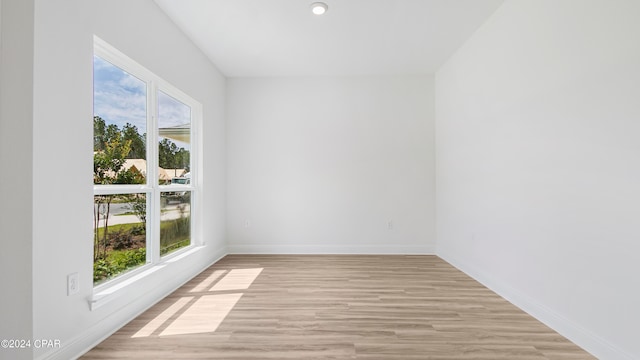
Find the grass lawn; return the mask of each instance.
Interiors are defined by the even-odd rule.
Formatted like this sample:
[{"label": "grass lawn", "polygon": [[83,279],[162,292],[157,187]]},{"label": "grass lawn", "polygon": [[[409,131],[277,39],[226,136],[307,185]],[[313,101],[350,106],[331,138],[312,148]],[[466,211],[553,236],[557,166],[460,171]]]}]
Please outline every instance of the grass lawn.
[{"label": "grass lawn", "polygon": [[[111,234],[115,233],[119,231],[125,232],[126,231],[130,231],[135,228],[139,227],[143,224],[140,222],[141,223],[136,223],[120,224],[108,226],[108,233]],[[100,227],[97,231],[99,237],[101,240],[104,233],[104,227]]]},{"label": "grass lawn", "polygon": [[[119,234],[136,233],[139,242],[131,248],[119,250],[112,249],[111,246],[108,247],[104,258],[99,259],[94,262],[94,283],[95,285],[146,263],[146,248],[143,239],[144,233],[141,229],[143,223],[133,223],[112,225],[108,227],[109,241],[118,241]],[[160,255],[163,256],[184,247],[189,246],[191,242],[190,231],[190,218],[181,218],[161,222],[160,227],[161,240],[160,249]],[[104,234],[104,226],[96,230],[101,242]]]}]

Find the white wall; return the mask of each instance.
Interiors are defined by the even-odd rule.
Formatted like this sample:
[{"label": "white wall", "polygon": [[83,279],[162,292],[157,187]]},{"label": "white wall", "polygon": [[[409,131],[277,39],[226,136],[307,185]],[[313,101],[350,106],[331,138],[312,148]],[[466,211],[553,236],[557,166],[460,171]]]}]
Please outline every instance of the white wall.
[{"label": "white wall", "polygon": [[[131,1],[71,0],[59,1],[37,0],[35,8],[35,29],[33,134],[33,339],[61,339],[63,349],[36,349],[35,356],[39,358],[70,359],[113,331],[174,288],[194,275],[225,252],[225,207],[224,98],[225,80],[210,62],[174,25],[152,1]],[[123,52],[204,104],[204,160],[205,166],[203,211],[206,217],[203,234],[207,247],[184,261],[173,263],[147,277],[145,282],[131,286],[119,296],[93,312],[89,308],[88,301],[92,293],[92,177],[92,58],[94,33]],[[80,278],[80,293],[71,297],[66,295],[66,275],[78,271]]]},{"label": "white wall", "polygon": [[[433,77],[409,77],[278,78],[248,78],[228,80],[227,95],[228,192],[227,225],[230,252],[250,253],[432,253],[434,249],[434,200]],[[388,229],[388,221],[392,221],[393,229]]]},{"label": "white wall", "polygon": [[640,2],[629,0],[528,0],[506,2],[493,16],[436,74],[437,254],[486,283],[499,293],[552,326],[600,358],[609,359],[640,358],[637,326],[640,321],[640,169],[638,162],[640,155]]},{"label": "white wall", "polygon": [[[31,218],[32,208],[31,177],[33,164],[30,150],[32,146],[32,120],[33,97],[32,93],[33,35],[33,1],[21,0],[1,0],[0,5],[0,169],[3,169],[3,182],[0,186],[0,283],[2,288],[0,298],[0,339],[30,339],[33,328],[31,305],[32,297],[32,254],[31,234],[32,222]],[[0,359],[32,359],[32,349],[8,349],[0,348]]]}]

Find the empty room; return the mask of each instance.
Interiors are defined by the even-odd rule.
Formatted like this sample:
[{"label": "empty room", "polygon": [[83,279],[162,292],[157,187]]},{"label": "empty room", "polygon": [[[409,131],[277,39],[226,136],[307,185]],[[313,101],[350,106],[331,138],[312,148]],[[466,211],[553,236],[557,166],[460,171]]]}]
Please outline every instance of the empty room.
[{"label": "empty room", "polygon": [[4,174],[0,192],[0,359],[381,359],[640,359],[640,165],[640,1],[625,0],[0,0],[0,167]]}]

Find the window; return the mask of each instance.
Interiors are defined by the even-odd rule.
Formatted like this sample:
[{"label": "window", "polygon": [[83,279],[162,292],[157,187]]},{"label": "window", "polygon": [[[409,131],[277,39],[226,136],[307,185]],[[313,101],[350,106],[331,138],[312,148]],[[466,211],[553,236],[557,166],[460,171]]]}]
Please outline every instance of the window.
[{"label": "window", "polygon": [[117,278],[123,278],[139,269],[159,263],[178,252],[195,245],[193,228],[199,214],[191,209],[198,199],[198,149],[194,129],[201,122],[202,106],[194,100],[101,40],[95,37],[93,65],[94,69],[93,167],[94,190],[93,238],[94,286],[100,285]]}]

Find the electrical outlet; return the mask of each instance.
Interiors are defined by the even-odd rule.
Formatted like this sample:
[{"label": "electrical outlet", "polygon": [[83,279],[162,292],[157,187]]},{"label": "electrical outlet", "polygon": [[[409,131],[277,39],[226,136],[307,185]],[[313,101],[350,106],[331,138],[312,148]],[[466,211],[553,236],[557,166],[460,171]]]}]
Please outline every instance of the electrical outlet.
[{"label": "electrical outlet", "polygon": [[67,277],[67,295],[70,296],[75,294],[79,292],[79,276],[77,272],[75,273],[69,274]]},{"label": "electrical outlet", "polygon": [[393,230],[394,226],[393,222],[394,221],[390,220],[388,222],[388,230]]},{"label": "electrical outlet", "polygon": [[247,219],[245,219],[243,223],[243,227],[245,228],[249,228],[250,226],[250,221]]}]

